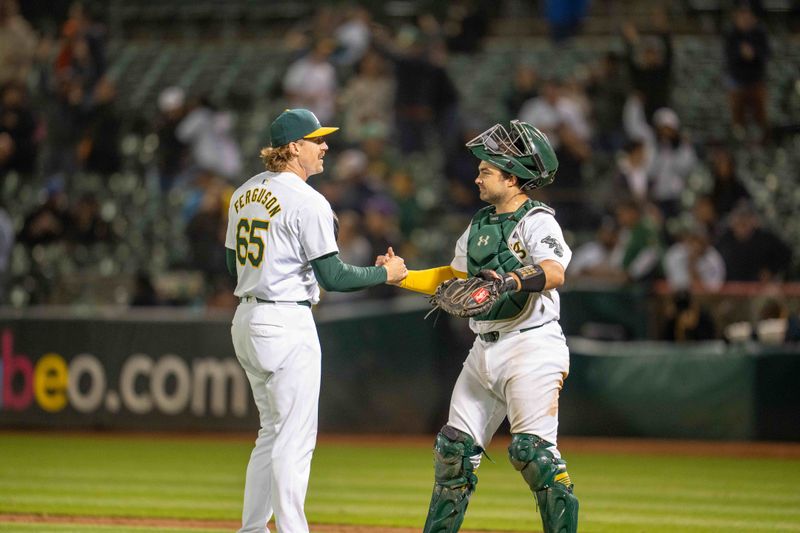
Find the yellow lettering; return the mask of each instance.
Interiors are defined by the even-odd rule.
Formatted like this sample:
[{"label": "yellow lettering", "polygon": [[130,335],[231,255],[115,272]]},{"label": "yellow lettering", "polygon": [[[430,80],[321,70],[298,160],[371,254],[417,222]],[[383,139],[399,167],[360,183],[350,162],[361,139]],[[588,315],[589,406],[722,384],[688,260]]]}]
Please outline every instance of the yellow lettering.
[{"label": "yellow lettering", "polygon": [[278,213],[282,210],[281,209],[280,205],[276,205],[269,213],[271,217],[273,217]]},{"label": "yellow lettering", "polygon": [[34,392],[38,403],[44,411],[56,412],[65,408],[67,404],[67,397],[66,393],[68,382],[68,372],[66,363],[63,357],[54,353],[48,353],[39,360],[36,366],[34,374]]},{"label": "yellow lettering", "polygon": [[245,195],[245,203],[249,203],[251,200],[250,201],[251,190],[248,190]]}]

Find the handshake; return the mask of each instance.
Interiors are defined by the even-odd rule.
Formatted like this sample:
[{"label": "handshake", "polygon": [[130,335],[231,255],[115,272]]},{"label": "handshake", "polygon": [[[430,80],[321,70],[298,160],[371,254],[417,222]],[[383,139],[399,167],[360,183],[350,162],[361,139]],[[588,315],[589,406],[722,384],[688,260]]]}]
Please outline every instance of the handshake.
[{"label": "handshake", "polygon": [[387,272],[387,284],[395,285],[399,285],[402,280],[409,274],[403,258],[395,255],[392,247],[389,247],[386,254],[377,256],[375,262],[375,266],[383,266]]}]

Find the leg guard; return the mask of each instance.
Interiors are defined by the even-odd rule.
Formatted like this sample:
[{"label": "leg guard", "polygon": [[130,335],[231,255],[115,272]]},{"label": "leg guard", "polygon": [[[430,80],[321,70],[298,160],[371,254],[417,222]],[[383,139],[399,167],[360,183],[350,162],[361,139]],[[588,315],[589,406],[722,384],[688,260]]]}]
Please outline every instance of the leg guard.
[{"label": "leg guard", "polygon": [[463,521],[469,499],[477,483],[477,479],[470,457],[480,453],[482,449],[474,445],[474,439],[469,435],[445,424],[437,436],[434,448],[435,466],[435,484],[423,533],[454,533],[458,531]]},{"label": "leg guard", "polygon": [[509,449],[510,462],[520,472],[536,497],[543,524],[544,533],[573,533],[577,532],[578,510],[578,500],[573,493],[573,486],[568,475],[564,461],[555,457],[547,448],[554,446],[535,435],[523,434],[514,434]]}]

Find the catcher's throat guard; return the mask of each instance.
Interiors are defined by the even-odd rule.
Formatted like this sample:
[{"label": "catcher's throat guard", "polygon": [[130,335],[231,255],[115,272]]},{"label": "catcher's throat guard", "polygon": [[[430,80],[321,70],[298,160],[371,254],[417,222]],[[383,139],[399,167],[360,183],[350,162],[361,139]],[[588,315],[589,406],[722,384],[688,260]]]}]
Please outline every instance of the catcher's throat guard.
[{"label": "catcher's throat guard", "polygon": [[523,191],[537,189],[550,184],[554,179],[558,166],[557,157],[546,136],[536,128],[517,119],[510,122],[510,130],[506,130],[502,124],[496,124],[465,144],[476,157],[494,165],[502,170],[518,177]]}]

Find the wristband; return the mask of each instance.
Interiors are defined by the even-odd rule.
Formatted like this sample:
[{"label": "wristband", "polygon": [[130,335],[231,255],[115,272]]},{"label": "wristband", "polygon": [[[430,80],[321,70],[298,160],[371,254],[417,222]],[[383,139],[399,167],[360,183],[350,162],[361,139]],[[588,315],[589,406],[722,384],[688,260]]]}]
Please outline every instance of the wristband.
[{"label": "wristband", "polygon": [[546,284],[546,276],[544,271],[540,265],[528,265],[512,271],[515,274],[519,277],[521,287],[521,291],[528,292],[541,292],[544,288]]}]

